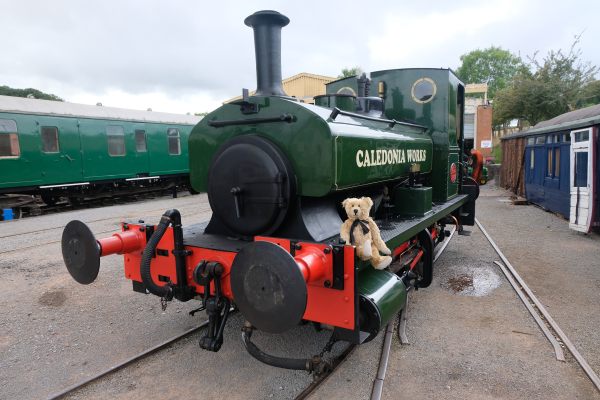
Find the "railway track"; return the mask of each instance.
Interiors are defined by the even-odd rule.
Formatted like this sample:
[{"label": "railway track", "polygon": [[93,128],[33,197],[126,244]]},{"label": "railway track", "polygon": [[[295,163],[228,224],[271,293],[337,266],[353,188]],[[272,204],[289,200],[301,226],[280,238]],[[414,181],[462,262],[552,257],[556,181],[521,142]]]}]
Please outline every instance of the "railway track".
[{"label": "railway track", "polygon": [[[204,321],[200,325],[164,341],[127,359],[100,372],[82,381],[53,394],[46,399],[51,400],[58,400],[63,399],[75,393],[91,384],[95,383],[106,377],[138,362],[160,351],[168,348],[179,341],[199,331],[208,325],[208,321]],[[335,372],[349,357],[354,351],[357,345],[348,345],[341,354],[331,361],[331,369],[317,378],[293,399],[297,400],[301,400],[310,398],[318,388],[332,376]],[[232,311],[237,311],[233,308]]]},{"label": "railway track", "polygon": [[[0,236],[0,239],[5,239],[36,234],[40,232],[46,232],[60,229],[64,229],[64,225],[60,225],[47,228],[44,228],[33,231],[22,232]],[[57,243],[60,243],[60,239],[58,240],[52,240],[48,241],[19,247],[0,251],[0,254],[12,253]],[[151,210],[145,211],[147,217],[157,216],[166,210],[163,207]],[[111,217],[94,219],[96,220],[84,221],[88,224],[101,222],[124,218],[121,216],[113,217]],[[102,235],[108,233],[115,232],[116,228],[111,229],[94,233],[97,235]],[[195,211],[201,214],[210,211],[210,207],[206,207]],[[152,215],[152,213],[157,213],[156,215]]]},{"label": "railway track", "polygon": [[[64,225],[60,224],[62,225],[51,227],[38,229],[30,231],[14,233],[15,234],[0,235],[0,239],[10,238],[15,237],[39,233],[53,230],[64,229]],[[102,218],[91,220],[81,221],[89,225],[94,223],[113,220],[122,218],[125,219],[127,218],[123,216],[111,216],[113,217]],[[147,210],[141,211],[145,213],[145,217],[153,217],[152,213],[160,213],[155,216],[157,216],[166,209],[165,208],[161,208],[157,209]],[[205,212],[211,211],[210,207],[206,207],[193,211],[201,214]],[[107,233],[112,231],[108,231],[106,232],[98,232],[97,234]],[[185,211],[186,206],[180,208]]]},{"label": "railway track", "polygon": [[[130,194],[103,196],[94,198],[90,198],[77,203],[72,203],[66,200],[62,200],[54,204],[49,205],[44,203],[38,196],[33,206],[30,211],[25,211],[20,207],[15,208],[15,219],[22,219],[64,212],[94,208],[110,205],[122,205],[134,203],[162,197],[168,198],[172,198],[173,194],[166,194],[164,190],[160,189]],[[180,197],[186,197],[189,195],[185,194]]]},{"label": "railway track", "polygon": [[206,321],[201,324],[169,339],[121,362],[87,379],[69,387],[48,397],[48,400],[55,400],[62,399],[95,382],[130,365],[134,364],[159,351],[166,348],[175,343],[202,329],[208,325],[208,321]]},{"label": "railway track", "polygon": [[494,262],[501,270],[517,294],[540,328],[553,347],[558,361],[565,361],[562,346],[566,347],[588,377],[597,390],[600,391],[600,378],[587,361],[579,352],[575,346],[546,309],[509,261],[483,226],[476,218],[475,220],[476,224],[503,262]]},{"label": "railway track", "polygon": [[[477,225],[502,260],[502,263],[496,262],[506,276],[509,282],[517,292],[525,304],[534,304],[533,310],[529,310],[537,321],[541,320],[544,326],[551,331],[551,336],[559,339],[560,347],[565,346],[580,365],[595,386],[600,390],[600,381],[598,377],[550,315],[518,274],[479,221],[477,221]],[[49,397],[51,400],[63,398],[74,393],[84,387],[128,366],[140,361],[153,354],[202,329],[207,323],[203,323],[197,327],[189,330],[120,363],[107,369],[96,375]],[[378,369],[372,384],[371,400],[381,400],[394,331],[394,323],[389,323],[386,329],[379,357]],[[337,372],[355,351],[357,346],[349,345],[336,357],[331,362],[332,366],[331,370],[317,378],[303,390],[295,396],[295,400],[314,398],[317,391],[324,383],[333,378]],[[440,247],[435,256],[436,260],[445,248],[445,245]],[[559,352],[555,348],[557,359],[560,359]],[[535,313],[542,318],[535,318]],[[398,332],[400,337],[403,332]],[[524,292],[525,297],[521,296]]]},{"label": "railway track", "polygon": [[[77,392],[85,387],[129,366],[131,366],[160,351],[168,348],[172,345],[207,326],[208,320],[196,327],[188,330],[144,351],[104,370],[97,374],[48,397],[48,400],[56,400],[65,398]],[[370,400],[380,400],[383,392],[384,382],[392,344],[395,323],[391,321],[386,327],[382,344],[378,359],[378,366],[372,382]],[[329,380],[350,357],[356,349],[357,345],[350,344],[337,356],[330,361],[331,368],[316,378],[304,389],[293,398],[296,400],[302,400],[312,398],[323,384]],[[402,343],[407,343],[405,331],[406,314],[398,316],[398,336]],[[437,249],[434,256],[436,260],[445,249],[455,232],[453,227],[449,236]]]}]

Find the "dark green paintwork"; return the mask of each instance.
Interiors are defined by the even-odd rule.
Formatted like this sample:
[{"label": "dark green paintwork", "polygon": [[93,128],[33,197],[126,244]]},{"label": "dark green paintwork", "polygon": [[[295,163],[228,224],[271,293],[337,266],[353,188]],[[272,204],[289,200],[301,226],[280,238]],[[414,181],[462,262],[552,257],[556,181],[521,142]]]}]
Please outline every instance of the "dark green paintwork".
[{"label": "dark green paintwork", "polygon": [[371,301],[377,308],[379,312],[380,324],[380,329],[397,315],[400,310],[403,309],[406,303],[407,295],[406,287],[400,278],[394,274],[383,270],[376,270],[372,268],[366,268],[358,273],[357,283],[358,293]]},{"label": "dark green paintwork", "polygon": [[[455,196],[458,192],[458,185],[450,184],[449,180],[450,156],[457,159],[459,152],[457,140],[457,128],[462,131],[462,119],[456,105],[459,101],[459,91],[464,86],[451,70],[445,69],[399,69],[393,70],[376,71],[371,73],[372,87],[376,89],[380,81],[385,83],[384,101],[385,115],[389,118],[411,121],[427,126],[433,142],[433,173],[430,178],[430,184],[433,188],[433,200],[439,202]],[[432,100],[426,103],[417,103],[412,96],[412,85],[421,78],[429,78],[435,82],[437,90]]]},{"label": "dark green paintwork", "polygon": [[394,212],[402,216],[417,216],[421,217],[432,210],[432,187],[397,187],[394,191]]},{"label": "dark green paintwork", "polygon": [[352,94],[356,96],[358,93],[358,87],[357,80],[358,76],[354,76],[350,77],[344,78],[326,84],[326,94],[335,94],[341,91],[348,94]]},{"label": "dark green paintwork", "polygon": [[[299,196],[323,197],[333,192],[366,185],[371,183],[395,180],[407,175],[411,163],[406,154],[403,163],[357,167],[357,151],[373,151],[376,156],[384,150],[400,150],[406,153],[410,150],[422,150],[426,161],[416,162],[424,173],[431,171],[431,141],[421,128],[410,127],[399,124],[391,127],[385,121],[373,121],[339,114],[334,121],[330,119],[331,110],[282,98],[272,97],[255,97],[250,100],[260,104],[260,113],[245,115],[240,112],[240,105],[226,104],[208,115],[195,127],[190,136],[190,172],[192,185],[199,193],[207,190],[208,171],[213,156],[226,141],[240,135],[257,135],[274,143],[284,154],[291,163],[297,179]],[[283,114],[292,114],[296,121],[291,123],[281,122],[254,124],[233,125],[222,127],[211,127],[209,121],[243,120],[253,118],[277,117]],[[233,161],[232,168],[237,167]]]},{"label": "dark green paintwork", "polygon": [[332,94],[317,96],[313,99],[315,100],[315,105],[328,108],[332,108],[336,107],[341,110],[345,111],[354,112],[356,111],[356,97],[352,96],[344,96]]},{"label": "dark green paintwork", "polygon": [[[156,175],[183,174],[188,172],[188,136],[193,126],[179,124],[139,122],[131,121],[44,115],[36,115],[2,112],[0,118],[14,120],[17,125],[21,156],[17,158],[0,158],[0,189],[22,187],[52,185],[56,184],[108,180],[135,177],[141,174]],[[125,156],[109,156],[106,132],[106,125],[118,125],[124,127],[126,152]],[[59,153],[42,153],[40,130],[42,126],[57,127],[59,132]],[[168,151],[167,128],[177,128],[180,132],[181,155],[170,155]],[[147,152],[136,152],[134,133],[136,129],[146,130]]]}]

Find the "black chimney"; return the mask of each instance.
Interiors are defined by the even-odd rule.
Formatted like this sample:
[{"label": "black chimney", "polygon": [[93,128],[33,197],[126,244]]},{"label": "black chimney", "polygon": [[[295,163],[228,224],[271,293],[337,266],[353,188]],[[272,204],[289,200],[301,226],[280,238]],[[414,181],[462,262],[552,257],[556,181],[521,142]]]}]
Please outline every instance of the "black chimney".
[{"label": "black chimney", "polygon": [[255,13],[245,19],[244,23],[253,28],[254,32],[256,61],[257,87],[255,95],[260,96],[287,96],[282,87],[281,60],[281,28],[285,26],[290,22],[289,18],[275,11],[267,10],[263,10]]}]

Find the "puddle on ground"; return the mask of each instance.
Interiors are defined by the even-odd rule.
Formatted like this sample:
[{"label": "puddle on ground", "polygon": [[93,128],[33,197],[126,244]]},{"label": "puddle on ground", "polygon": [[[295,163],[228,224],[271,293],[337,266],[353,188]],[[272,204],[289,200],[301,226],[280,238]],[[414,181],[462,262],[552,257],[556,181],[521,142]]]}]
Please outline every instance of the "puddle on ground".
[{"label": "puddle on ground", "polygon": [[479,266],[475,268],[463,266],[458,266],[449,270],[442,282],[442,287],[454,293],[467,296],[481,297],[489,295],[495,289],[500,286],[501,282],[500,278],[491,266]]}]

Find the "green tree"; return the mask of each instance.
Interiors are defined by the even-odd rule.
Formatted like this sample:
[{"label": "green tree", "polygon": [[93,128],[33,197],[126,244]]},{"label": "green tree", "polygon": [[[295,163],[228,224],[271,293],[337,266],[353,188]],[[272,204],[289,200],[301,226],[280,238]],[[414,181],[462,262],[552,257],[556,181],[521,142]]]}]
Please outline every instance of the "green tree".
[{"label": "green tree", "polygon": [[598,104],[600,104],[600,80],[594,80],[585,85],[582,89],[576,103],[577,108],[582,108]]},{"label": "green tree", "polygon": [[342,69],[341,74],[336,78],[340,79],[359,75],[363,72],[361,68],[357,66],[350,68],[346,67]]},{"label": "green tree", "polygon": [[576,47],[580,37],[576,37],[575,41],[566,55],[562,50],[550,51],[542,61],[537,60],[537,54],[529,58],[528,70],[522,70],[517,73],[509,86],[499,91],[494,102],[494,124],[498,125],[514,119],[526,120],[531,126],[541,121],[549,119],[582,106],[586,88],[592,91],[599,86],[592,84],[595,75],[598,71],[597,67],[581,60],[581,52]]},{"label": "green tree", "polygon": [[53,94],[48,94],[32,88],[20,89],[13,88],[6,86],[0,86],[0,95],[10,96],[17,97],[32,97],[37,99],[41,99],[57,101],[64,101],[63,99]]},{"label": "green tree", "polygon": [[460,57],[461,63],[456,72],[459,77],[466,83],[488,83],[488,98],[493,99],[497,91],[506,87],[516,73],[524,67],[524,63],[520,57],[510,52],[499,47],[493,46],[483,50],[477,49],[465,54]]}]

